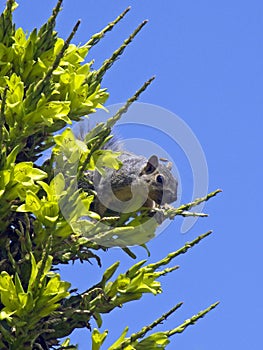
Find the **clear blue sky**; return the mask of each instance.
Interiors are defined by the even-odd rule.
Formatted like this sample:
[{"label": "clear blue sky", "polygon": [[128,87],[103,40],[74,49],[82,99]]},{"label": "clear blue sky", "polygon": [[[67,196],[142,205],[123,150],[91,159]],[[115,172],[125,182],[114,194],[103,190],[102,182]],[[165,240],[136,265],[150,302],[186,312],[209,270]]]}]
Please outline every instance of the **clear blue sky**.
[{"label": "clear blue sky", "polygon": [[[261,335],[263,306],[262,259],[263,240],[261,219],[262,203],[262,109],[262,70],[263,66],[262,25],[263,1],[221,1],[127,0],[119,1],[97,0],[64,0],[64,11],[59,16],[57,28],[61,37],[66,37],[77,19],[82,18],[82,25],[73,43],[85,42],[93,33],[97,32],[129,5],[133,8],[124,20],[90,53],[89,59],[95,58],[97,67],[110,55],[142,20],[149,19],[148,24],[106,76],[102,85],[108,88],[111,96],[109,103],[124,102],[147,79],[154,74],[158,78],[142,96],[140,101],[154,104],[165,108],[182,117],[198,137],[206,156],[209,170],[209,191],[221,187],[224,193],[209,202],[205,209],[210,215],[208,219],[199,220],[192,230],[184,235],[180,233],[181,219],[176,220],[168,229],[149,244],[152,254],[149,260],[154,261],[177,249],[187,241],[212,228],[215,233],[177,261],[181,268],[162,280],[164,293],[158,297],[148,296],[106,316],[102,329],[109,328],[113,335],[108,338],[112,341],[128,323],[131,332],[139,330],[141,326],[148,324],[179,301],[185,301],[184,306],[159,329],[172,328],[215,301],[221,300],[220,306],[181,335],[175,336],[167,348],[184,350],[259,349],[262,343]],[[36,26],[40,26],[50,13],[56,1],[20,0],[20,6],[15,15],[17,25],[29,30]],[[82,290],[99,280],[102,269],[86,264],[63,270],[63,276]],[[117,249],[113,249],[102,256],[104,269],[117,259],[121,260],[121,267],[123,271],[134,262]],[[75,332],[72,340],[79,343],[80,350],[90,349],[89,331]],[[187,176],[177,163],[185,191],[182,195],[185,201],[190,201]],[[141,249],[136,249],[139,259],[145,258],[147,254]]]}]

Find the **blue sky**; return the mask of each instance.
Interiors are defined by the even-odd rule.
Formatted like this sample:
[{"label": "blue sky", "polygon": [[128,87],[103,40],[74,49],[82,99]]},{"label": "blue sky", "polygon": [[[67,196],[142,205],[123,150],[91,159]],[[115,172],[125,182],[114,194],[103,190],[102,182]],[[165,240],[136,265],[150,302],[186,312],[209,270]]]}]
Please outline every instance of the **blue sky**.
[{"label": "blue sky", "polygon": [[[111,335],[110,342],[120,334],[125,325],[129,325],[131,333],[150,323],[178,302],[184,300],[184,306],[158,329],[172,328],[217,300],[221,301],[219,307],[182,334],[174,337],[167,349],[193,350],[246,349],[256,349],[260,347],[263,304],[262,299],[262,251],[263,241],[261,229],[262,191],[262,159],[262,104],[262,21],[263,3],[259,1],[192,1],[152,1],[64,0],[64,9],[59,16],[57,28],[59,35],[66,38],[77,19],[82,18],[82,24],[73,43],[86,42],[92,34],[98,31],[131,4],[132,9],[125,19],[99,44],[90,53],[89,59],[95,58],[95,68],[100,66],[142,20],[150,19],[147,25],[105,77],[103,84],[110,92],[109,104],[124,102],[149,76],[156,75],[156,80],[139,101],[158,105],[182,117],[198,138],[206,155],[209,173],[209,191],[222,187],[223,193],[208,203],[204,210],[211,215],[206,219],[199,220],[192,230],[184,234],[179,233],[182,221],[178,219],[149,244],[151,255],[149,261],[156,261],[208,229],[213,229],[214,234],[176,261],[182,268],[161,279],[164,293],[158,297],[148,296],[106,316],[102,329],[109,328]],[[20,0],[15,15],[16,24],[30,31],[34,27],[39,27],[50,14],[56,1],[30,1]],[[82,290],[99,280],[102,269],[86,264],[63,269],[63,276]],[[162,147],[175,158],[182,182],[182,197],[185,202],[191,199],[191,181],[185,161],[176,147],[174,152],[161,136]],[[117,259],[121,261],[122,272],[134,262],[116,248],[102,255],[104,269]],[[80,350],[90,349],[89,331],[77,331],[71,339],[80,344]],[[139,259],[147,258],[145,252],[141,249],[135,249]],[[132,137],[134,131],[124,131],[126,137]]]}]

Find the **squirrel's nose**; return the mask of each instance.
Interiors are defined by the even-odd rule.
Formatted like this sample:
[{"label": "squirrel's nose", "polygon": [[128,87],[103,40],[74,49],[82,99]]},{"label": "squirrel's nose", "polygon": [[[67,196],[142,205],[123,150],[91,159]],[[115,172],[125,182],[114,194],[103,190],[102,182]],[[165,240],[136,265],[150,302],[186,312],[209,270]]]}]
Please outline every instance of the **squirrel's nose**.
[{"label": "squirrel's nose", "polygon": [[175,202],[177,199],[177,192],[178,184],[177,180],[173,179],[175,180],[173,182],[168,185],[170,186],[164,186],[163,190],[162,203],[163,204],[167,203],[168,204]]},{"label": "squirrel's nose", "polygon": [[173,191],[169,190],[167,190],[163,192],[162,200],[162,204],[166,204],[165,203],[169,204],[177,200],[177,190]]}]

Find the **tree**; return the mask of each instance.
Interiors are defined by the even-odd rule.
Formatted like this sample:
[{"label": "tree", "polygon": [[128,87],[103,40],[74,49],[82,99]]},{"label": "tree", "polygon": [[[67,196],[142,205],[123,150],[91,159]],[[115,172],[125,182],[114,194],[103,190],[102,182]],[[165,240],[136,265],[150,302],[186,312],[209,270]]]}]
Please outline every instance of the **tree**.
[{"label": "tree", "polygon": [[[79,260],[84,263],[93,259],[100,265],[99,252],[118,245],[132,258],[136,258],[130,247],[139,242],[147,251],[146,242],[153,237],[159,221],[151,218],[148,210],[111,217],[101,218],[91,210],[95,194],[82,186],[85,170],[103,172],[108,168],[117,168],[121,166],[118,160],[119,153],[102,148],[111,137],[111,130],[114,125],[154,79],[149,79],[127,102],[115,115],[88,132],[84,142],[76,139],[71,129],[65,127],[91,114],[98,108],[102,108],[108,97],[107,90],[101,87],[103,76],[130,43],[146,22],[142,23],[98,70],[92,70],[92,62],[86,63],[85,59],[91,48],[125,16],[129,8],[81,47],[70,43],[79,26],[78,21],[66,41],[60,38],[55,31],[56,18],[61,8],[62,0],[59,0],[49,19],[39,30],[35,29],[27,37],[22,28],[16,29],[11,16],[17,5],[14,0],[7,0],[6,7],[0,18],[0,93],[1,99],[0,122],[0,143],[1,147],[0,172],[0,266],[1,270],[0,281],[1,310],[0,315],[0,348],[5,349],[75,349],[68,339],[61,343],[60,338],[69,336],[75,328],[91,328],[89,320],[94,319],[100,329],[103,315],[128,302],[139,299],[146,293],[158,294],[162,292],[158,278],[173,271],[178,267],[164,267],[177,256],[184,253],[211,233],[211,230],[153,264],[147,264],[146,260],[138,262],[112,280],[120,262],[115,263],[104,272],[100,281],[80,294],[70,288],[70,282],[61,280],[57,267]],[[127,336],[127,327],[110,349],[164,349],[172,335],[183,332],[185,328],[194,323],[217,305],[216,303],[187,320],[173,330],[147,334],[183,304],[179,302],[176,306],[131,336]],[[205,215],[191,212],[190,209],[216,195],[218,190],[202,198],[176,208],[160,208],[155,210],[163,219],[172,219],[176,216]],[[107,335],[107,331],[101,333],[96,327],[92,332],[93,350],[99,349]],[[45,161],[41,161],[41,155],[51,149],[50,156]]]}]

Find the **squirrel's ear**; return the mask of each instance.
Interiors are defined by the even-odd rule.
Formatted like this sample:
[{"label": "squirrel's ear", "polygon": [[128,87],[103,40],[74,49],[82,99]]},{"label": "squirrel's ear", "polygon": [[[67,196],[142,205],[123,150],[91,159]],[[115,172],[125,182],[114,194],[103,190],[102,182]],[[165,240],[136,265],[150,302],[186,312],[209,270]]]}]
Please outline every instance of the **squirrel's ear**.
[{"label": "squirrel's ear", "polygon": [[156,155],[152,155],[148,160],[146,166],[143,168],[142,173],[143,174],[150,174],[154,172],[157,168],[159,164],[159,161],[157,156]]}]

